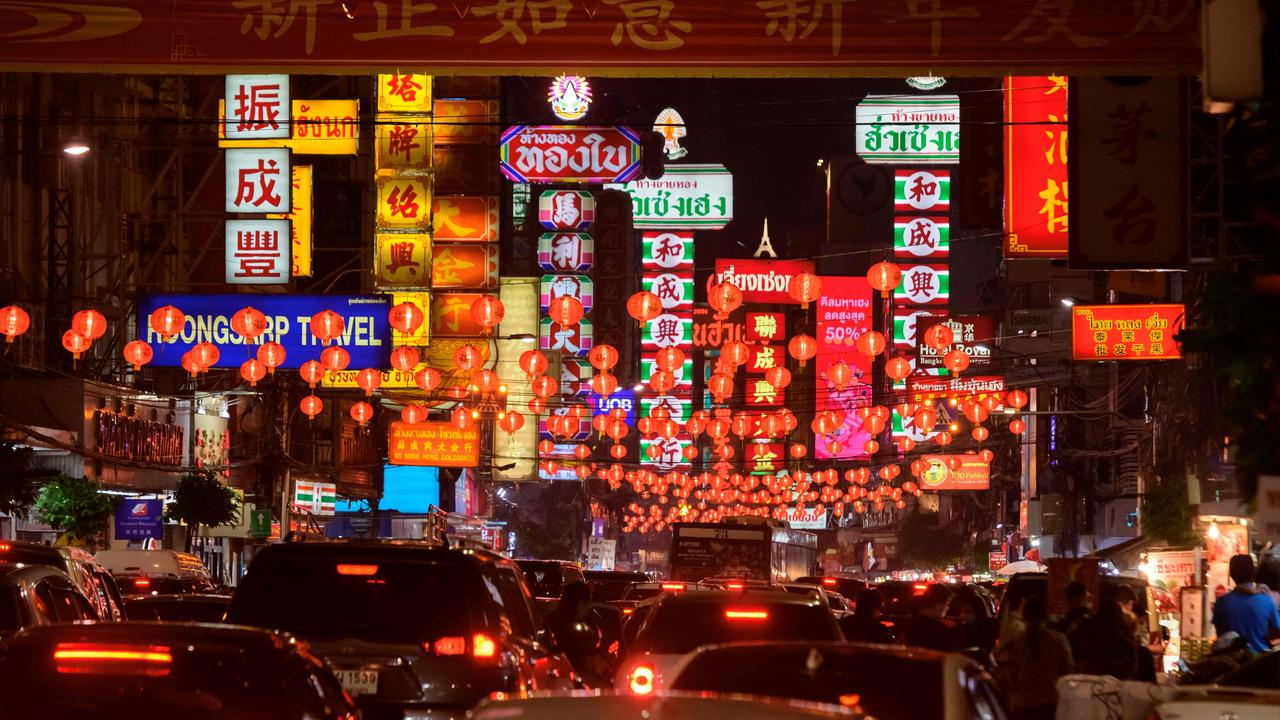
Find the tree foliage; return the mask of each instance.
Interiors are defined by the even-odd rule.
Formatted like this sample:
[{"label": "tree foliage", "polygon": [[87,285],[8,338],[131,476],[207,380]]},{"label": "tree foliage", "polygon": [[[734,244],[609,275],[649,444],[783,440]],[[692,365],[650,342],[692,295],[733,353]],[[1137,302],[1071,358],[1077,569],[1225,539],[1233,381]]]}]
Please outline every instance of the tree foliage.
[{"label": "tree foliage", "polygon": [[42,480],[52,475],[52,473],[31,467],[35,454],[32,448],[7,441],[0,441],[0,513],[15,516],[24,516],[36,501],[39,491],[39,485]]},{"label": "tree foliage", "polygon": [[1161,540],[1172,546],[1177,546],[1194,544],[1196,539],[1192,524],[1193,508],[1188,502],[1187,483],[1185,476],[1175,476],[1154,484],[1146,491],[1142,504],[1142,525],[1143,535],[1149,538]]},{"label": "tree foliage", "polygon": [[36,514],[42,522],[65,531],[78,540],[93,543],[100,533],[104,532],[114,510],[115,502],[111,496],[100,493],[101,486],[96,482],[85,477],[75,478],[65,475],[59,475],[41,488],[35,506]]},{"label": "tree foliage", "polygon": [[213,527],[235,523],[238,517],[239,504],[233,490],[222,482],[212,471],[201,469],[181,476],[174,491],[174,500],[167,506],[166,518],[191,526],[204,526]]},{"label": "tree foliage", "polygon": [[960,529],[939,525],[936,519],[938,515],[927,515],[917,512],[913,512],[900,517],[897,530],[898,550],[900,557],[910,565],[921,568],[940,568],[957,564],[967,556],[971,549]]}]

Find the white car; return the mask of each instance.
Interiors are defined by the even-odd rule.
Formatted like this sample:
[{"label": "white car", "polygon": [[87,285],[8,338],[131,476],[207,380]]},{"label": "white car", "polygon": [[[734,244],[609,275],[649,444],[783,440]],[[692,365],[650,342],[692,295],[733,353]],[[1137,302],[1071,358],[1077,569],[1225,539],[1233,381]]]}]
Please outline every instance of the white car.
[{"label": "white car", "polygon": [[1272,720],[1280,716],[1280,650],[1273,650],[1221,676],[1211,685],[1192,685],[1171,689],[1155,706],[1154,717],[1159,720]]},{"label": "white car", "polygon": [[834,617],[824,602],[808,594],[795,594],[771,590],[710,591],[663,595],[656,600],[638,632],[615,678],[615,688],[624,693],[647,695],[661,688],[685,655],[704,645],[750,640],[776,640],[841,641],[843,637]]},{"label": "white car", "polygon": [[802,701],[856,706],[877,720],[1006,720],[1009,716],[989,675],[980,666],[962,655],[915,648],[842,642],[743,642],[703,647],[687,656],[674,670],[666,685],[670,692],[742,693]]},{"label": "white car", "polygon": [[640,697],[600,693],[595,690],[507,699],[495,697],[480,704],[468,714],[469,720],[622,720],[642,720],[649,718],[708,720],[861,720],[865,716],[856,708],[734,695],[718,696],[702,693],[661,693]]}]

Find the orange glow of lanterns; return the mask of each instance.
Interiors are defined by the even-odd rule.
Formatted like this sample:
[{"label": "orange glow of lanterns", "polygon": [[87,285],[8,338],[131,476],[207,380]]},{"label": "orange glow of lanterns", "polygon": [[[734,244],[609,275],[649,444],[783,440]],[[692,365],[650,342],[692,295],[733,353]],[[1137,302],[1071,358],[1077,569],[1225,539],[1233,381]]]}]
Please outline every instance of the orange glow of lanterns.
[{"label": "orange glow of lanterns", "polygon": [[791,338],[788,344],[788,353],[799,362],[801,367],[804,367],[805,363],[816,355],[817,345],[814,338],[806,334],[800,334]]},{"label": "orange glow of lanterns", "polygon": [[267,370],[267,374],[274,374],[276,368],[280,366],[285,360],[286,356],[286,352],[283,346],[278,343],[269,341],[260,345],[256,352],[256,357],[264,366]]},{"label": "orange glow of lanterns", "polygon": [[163,341],[168,342],[182,331],[186,318],[185,313],[170,304],[159,308],[152,312],[149,318],[149,324],[151,328]]},{"label": "orange glow of lanterns", "polygon": [[310,331],[323,345],[327,345],[333,340],[341,336],[345,328],[345,322],[342,316],[333,310],[325,309],[313,315],[309,324]]},{"label": "orange glow of lanterns", "polygon": [[635,293],[628,299],[627,306],[628,314],[640,323],[644,323],[657,317],[662,311],[661,301],[656,294],[648,291],[640,291]]},{"label": "orange glow of lanterns", "polygon": [[441,384],[442,380],[441,374],[433,368],[424,368],[414,373],[414,381],[416,386],[425,392],[430,392],[437,388]]},{"label": "orange glow of lanterns", "polygon": [[872,266],[867,273],[867,279],[872,288],[879,291],[886,299],[901,282],[902,275],[901,270],[895,263],[883,261]]},{"label": "orange glow of lanterns", "polygon": [[350,354],[346,349],[340,346],[332,346],[326,348],[321,352],[320,359],[320,363],[329,374],[336,374],[346,370],[350,362]]},{"label": "orange glow of lanterns", "polygon": [[570,295],[562,295],[550,301],[548,309],[548,317],[561,326],[566,328],[578,324],[584,316],[584,309],[580,300]]},{"label": "orange glow of lanterns", "polygon": [[470,310],[472,318],[482,329],[483,334],[492,333],[502,320],[505,314],[505,308],[501,300],[492,295],[485,294],[477,298],[472,302]]},{"label": "orange glow of lanterns", "polygon": [[7,343],[12,343],[14,339],[26,333],[30,326],[30,316],[24,309],[16,305],[11,305],[0,309],[0,334],[4,335]]},{"label": "orange glow of lanterns", "polygon": [[940,352],[951,346],[954,341],[954,333],[950,326],[943,324],[936,324],[931,326],[923,333],[922,340],[926,346]]},{"label": "orange glow of lanterns", "polygon": [[264,365],[255,358],[251,358],[240,365],[240,374],[243,379],[249,383],[251,387],[266,376],[266,369]]},{"label": "orange glow of lanterns", "polygon": [[483,357],[480,349],[474,345],[468,344],[463,344],[456,349],[453,354],[453,360],[455,365],[459,370],[468,371],[473,370],[480,366],[483,361]]},{"label": "orange glow of lanterns", "polygon": [[591,365],[598,370],[603,371],[607,371],[616,366],[619,358],[619,354],[616,348],[608,344],[597,344],[588,352],[588,359]]},{"label": "orange glow of lanterns", "polygon": [[519,367],[531,379],[546,372],[549,366],[547,357],[540,351],[535,349],[531,349],[522,353],[519,358]]},{"label": "orange glow of lanterns", "polygon": [[318,397],[314,395],[307,395],[300,400],[299,407],[302,412],[312,421],[323,409],[323,401]]},{"label": "orange glow of lanterns", "polygon": [[957,349],[952,349],[943,355],[943,363],[946,368],[952,372],[957,374],[962,372],[969,367],[970,361],[969,357],[963,350]]},{"label": "orange glow of lanterns", "polygon": [[101,312],[91,309],[87,309],[76,312],[72,319],[72,329],[77,333],[91,342],[101,337],[107,329],[106,319]]},{"label": "orange glow of lanterns", "polygon": [[140,371],[144,365],[148,364],[153,358],[154,352],[150,344],[143,340],[136,339],[126,343],[122,351],[124,359],[132,365],[135,371]]},{"label": "orange glow of lanterns", "polygon": [[233,314],[230,323],[232,330],[248,340],[254,340],[266,331],[268,324],[267,318],[263,312],[250,306],[240,309]]},{"label": "orange glow of lanterns", "polygon": [[309,360],[301,364],[299,369],[299,373],[302,379],[308,383],[309,387],[313,388],[324,378],[325,368],[318,360]]},{"label": "orange glow of lanterns", "polygon": [[886,340],[883,334],[877,331],[870,330],[860,335],[855,341],[855,348],[861,353],[872,358],[885,351],[886,346]]},{"label": "orange glow of lanterns", "polygon": [[371,396],[373,392],[379,388],[382,382],[382,375],[379,370],[372,368],[366,368],[357,372],[355,380],[358,387],[365,391],[366,396]]},{"label": "orange glow of lanterns", "polygon": [[409,372],[416,368],[420,361],[420,352],[416,347],[406,346],[402,346],[394,349],[391,353],[390,359],[392,368],[401,372]]},{"label": "orange glow of lanterns", "polygon": [[360,401],[352,405],[350,412],[351,417],[358,422],[360,426],[364,426],[373,416],[373,408],[368,402]]}]

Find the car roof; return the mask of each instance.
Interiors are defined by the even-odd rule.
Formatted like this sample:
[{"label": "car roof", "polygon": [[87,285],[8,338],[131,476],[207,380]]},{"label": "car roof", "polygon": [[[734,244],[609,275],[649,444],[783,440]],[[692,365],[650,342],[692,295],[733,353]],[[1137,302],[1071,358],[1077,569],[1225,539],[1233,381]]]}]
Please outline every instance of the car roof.
[{"label": "car roof", "polygon": [[243,626],[206,623],[125,621],[121,622],[89,622],[63,623],[25,628],[5,641],[10,645],[28,644],[34,646],[68,642],[154,643],[161,642],[195,644],[202,642],[229,642],[249,646],[258,645],[264,648],[282,649],[296,642],[287,633]]},{"label": "car roof", "polygon": [[70,580],[66,573],[56,567],[40,564],[26,563],[0,562],[0,582],[11,583],[24,581],[29,582],[34,582],[47,577],[54,576]]},{"label": "car roof", "polygon": [[516,559],[515,561],[519,566],[524,567],[528,566],[531,567],[541,564],[563,566],[569,566],[581,569],[577,563],[566,560],[543,559],[526,558],[522,559]]},{"label": "car roof", "polygon": [[647,717],[651,714],[673,717],[730,717],[736,720],[787,720],[793,718],[855,718],[861,716],[842,707],[791,700],[740,695],[693,692],[660,691],[648,696],[602,694],[597,691],[537,693],[517,699],[489,700],[476,707],[468,716],[473,720],[503,720],[518,716],[524,720],[560,720],[564,718],[589,716],[596,720],[631,720],[637,716]]},{"label": "car roof", "polygon": [[893,645],[835,641],[740,641],[699,647],[690,657],[710,654],[761,654],[775,656],[780,656],[790,652],[802,652],[806,654],[812,650],[834,657],[839,656],[848,657],[872,655],[900,657],[942,663],[947,659],[948,653],[923,648]]},{"label": "car roof", "polygon": [[191,593],[189,594],[156,594],[132,595],[125,597],[126,605],[130,605],[154,603],[213,603],[229,604],[233,598],[229,595],[213,594],[201,594]]},{"label": "car roof", "polygon": [[413,541],[398,541],[343,540],[331,542],[303,542],[268,545],[255,555],[255,562],[260,558],[276,559],[293,557],[331,559],[335,560],[352,558],[381,559],[388,561],[417,562],[464,561],[479,562],[507,562],[509,558],[489,551],[469,548],[461,549],[450,548]]},{"label": "car roof", "polygon": [[747,588],[741,591],[711,590],[692,593],[673,593],[662,596],[661,603],[681,605],[688,604],[741,604],[747,602],[765,603],[772,605],[788,605],[821,607],[820,601],[813,596],[790,593],[777,589]]}]

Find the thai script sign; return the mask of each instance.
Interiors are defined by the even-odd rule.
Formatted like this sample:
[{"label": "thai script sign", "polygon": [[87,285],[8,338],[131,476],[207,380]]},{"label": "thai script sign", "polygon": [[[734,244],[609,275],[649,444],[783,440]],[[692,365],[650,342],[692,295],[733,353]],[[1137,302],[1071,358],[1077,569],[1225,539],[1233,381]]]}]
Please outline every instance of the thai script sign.
[{"label": "thai script sign", "polygon": [[960,110],[958,95],[902,96],[893,95],[883,96],[870,95],[858,104],[855,113],[857,154],[867,163],[959,164]]},{"label": "thai script sign", "polygon": [[975,455],[951,454],[953,455],[926,455],[921,458],[927,466],[919,475],[919,487],[927,491],[956,490],[987,490],[990,483],[990,465]]},{"label": "thai script sign", "polygon": [[448,422],[422,422],[411,425],[400,421],[391,421],[388,440],[388,463],[394,465],[405,465],[464,468],[477,466],[479,462],[481,441],[479,428],[460,429]]},{"label": "thai script sign", "polygon": [[620,126],[604,127],[580,126],[534,126],[518,125],[507,129],[500,137],[500,170],[510,181],[521,183],[542,182],[599,183],[627,182],[640,174],[640,137],[629,129]]},{"label": "thai script sign", "polygon": [[1182,358],[1181,345],[1175,338],[1185,325],[1185,306],[1180,304],[1076,306],[1072,308],[1072,360],[1165,360]]},{"label": "thai script sign", "polygon": [[[815,438],[815,459],[853,459],[866,457],[865,442],[873,437],[863,426],[864,420],[858,416],[856,409],[870,405],[872,393],[872,370],[870,357],[855,350],[854,341],[872,328],[872,291],[865,277],[823,276],[822,293],[817,302],[815,366],[818,370],[814,398],[815,411],[833,410],[843,413],[844,421],[831,435]],[[849,385],[839,389],[825,377],[823,370],[841,359],[852,369],[854,378]],[[839,442],[839,450],[833,454],[829,446],[831,441]]]},{"label": "thai script sign", "polygon": [[727,259],[721,258],[716,261],[715,282],[730,282],[743,292],[744,303],[798,304],[788,293],[792,278],[803,272],[813,273],[815,265],[812,261],[785,260]]},{"label": "thai script sign", "polygon": [[223,148],[244,147],[268,147],[287,148],[296,154],[352,155],[358,152],[360,110],[358,100],[301,100],[293,99],[291,105],[291,119],[288,124],[292,130],[292,135],[281,139],[227,139],[225,135],[225,101],[219,99],[218,145]]},{"label": "thai script sign", "polygon": [[983,396],[994,394],[1002,396],[1006,388],[1004,376],[941,377],[923,376],[912,376],[907,379],[907,395],[915,402],[961,396]]},{"label": "thai script sign", "polygon": [[607,189],[623,190],[633,198],[634,226],[640,228],[697,229],[721,229],[733,218],[733,176],[722,164],[692,164],[668,166],[663,177],[655,180],[640,178],[624,184],[608,185]]}]

